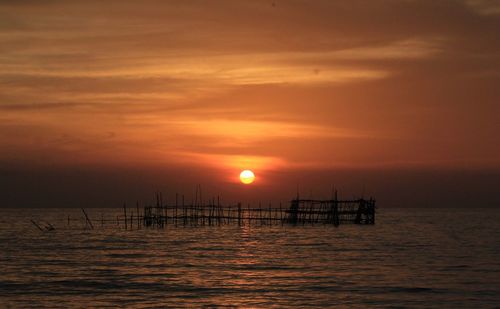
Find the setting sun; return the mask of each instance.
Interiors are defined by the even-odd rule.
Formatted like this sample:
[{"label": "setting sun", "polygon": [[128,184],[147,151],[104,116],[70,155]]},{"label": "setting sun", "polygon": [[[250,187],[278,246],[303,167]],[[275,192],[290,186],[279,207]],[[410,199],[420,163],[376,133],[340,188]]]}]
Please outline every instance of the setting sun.
[{"label": "setting sun", "polygon": [[240,179],[243,184],[250,184],[254,182],[255,178],[255,177],[254,173],[250,170],[243,170],[240,174]]}]

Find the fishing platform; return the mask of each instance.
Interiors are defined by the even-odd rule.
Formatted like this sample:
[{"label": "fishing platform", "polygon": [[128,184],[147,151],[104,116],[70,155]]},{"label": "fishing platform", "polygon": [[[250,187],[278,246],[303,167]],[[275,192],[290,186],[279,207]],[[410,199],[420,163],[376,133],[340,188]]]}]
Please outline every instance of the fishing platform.
[{"label": "fishing platform", "polygon": [[285,207],[280,203],[276,206],[259,203],[258,207],[248,205],[244,206],[240,203],[229,205],[222,205],[219,198],[213,198],[205,203],[201,203],[201,196],[191,203],[185,203],[184,196],[175,195],[175,202],[170,204],[164,202],[161,192],[156,194],[156,203],[151,203],[141,207],[136,203],[135,207],[128,207],[124,203],[123,208],[123,213],[107,219],[102,212],[100,219],[93,218],[82,208],[83,217],[68,217],[68,226],[74,221],[84,222],[84,229],[93,229],[100,220],[101,227],[113,225],[121,229],[162,228],[184,226],[211,226],[235,224],[240,225],[307,225],[323,224],[337,227],[342,224],[348,224],[371,225],[375,224],[375,200],[371,198],[367,199],[363,198],[344,200],[338,199],[336,191],[331,199],[322,200],[294,198]]},{"label": "fishing platform", "polygon": [[136,218],[132,212],[128,217],[125,204],[123,220],[125,226],[133,227],[135,222],[139,226],[149,227],[184,226],[188,225],[195,226],[205,226],[235,224],[242,225],[250,224],[265,225],[287,224],[291,225],[318,224],[329,224],[335,226],[342,224],[375,224],[375,202],[373,198],[366,199],[362,198],[347,200],[339,200],[336,196],[332,199],[327,200],[301,199],[297,198],[290,201],[289,207],[283,207],[281,202],[277,208],[270,205],[264,206],[260,203],[258,207],[245,207],[240,203],[233,205],[221,205],[219,198],[206,204],[194,204],[186,205],[183,198],[180,204],[177,198],[174,205],[163,205],[161,194],[157,194],[157,203],[153,206],[145,206],[142,210],[136,207]]}]

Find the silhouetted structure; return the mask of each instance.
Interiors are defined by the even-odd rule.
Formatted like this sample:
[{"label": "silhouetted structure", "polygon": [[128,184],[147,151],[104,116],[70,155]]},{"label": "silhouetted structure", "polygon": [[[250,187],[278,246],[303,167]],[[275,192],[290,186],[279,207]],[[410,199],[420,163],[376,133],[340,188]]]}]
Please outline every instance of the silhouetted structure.
[{"label": "silhouetted structure", "polygon": [[[270,205],[264,207],[260,203],[258,208],[244,207],[240,203],[232,206],[222,206],[217,197],[217,203],[214,198],[207,204],[196,203],[191,205],[184,204],[184,197],[181,205],[177,201],[177,194],[175,205],[163,205],[161,195],[157,195],[157,202],[155,206],[145,206],[142,217],[137,216],[137,220],[142,219],[143,226],[150,227],[164,227],[169,224],[178,225],[217,225],[235,223],[239,225],[246,224],[259,224],[263,225],[280,224],[331,224],[335,226],[346,223],[357,224],[375,224],[375,199],[368,199],[338,200],[336,192],[334,198],[327,200],[301,199],[297,198],[291,201],[289,209],[283,209],[281,203],[278,208]],[[130,227],[134,218],[131,216]]]},{"label": "silhouetted structure", "polygon": [[[179,195],[176,194],[175,203],[169,205],[163,202],[162,193],[156,193],[156,203],[139,208],[139,202],[132,209],[123,204],[123,215],[119,215],[114,219],[105,219],[101,213],[101,226],[105,227],[105,223],[115,222],[118,227],[123,225],[124,229],[132,229],[146,227],[164,228],[168,226],[207,226],[231,224],[246,225],[267,225],[288,224],[292,225],[307,224],[326,224],[336,226],[347,223],[354,224],[375,224],[375,199],[363,199],[339,200],[335,191],[334,198],[326,200],[302,199],[297,198],[290,201],[290,206],[284,209],[280,202],[279,207],[274,207],[270,204],[263,206],[260,202],[258,207],[244,206],[240,203],[233,205],[221,205],[219,198],[213,198],[206,203],[201,203],[201,196],[196,198],[195,202],[186,205],[183,195],[179,202]],[[86,229],[94,229],[93,224],[86,212],[82,209]],[[71,220],[80,220],[68,217],[68,226]]]},{"label": "silhouetted structure", "polygon": [[291,201],[290,209],[286,211],[287,213],[286,221],[293,224],[306,223],[327,223],[337,226],[342,223],[365,224],[375,224],[375,200],[371,199],[367,200],[363,199],[351,200],[337,200],[336,198],[329,200],[295,199]]}]

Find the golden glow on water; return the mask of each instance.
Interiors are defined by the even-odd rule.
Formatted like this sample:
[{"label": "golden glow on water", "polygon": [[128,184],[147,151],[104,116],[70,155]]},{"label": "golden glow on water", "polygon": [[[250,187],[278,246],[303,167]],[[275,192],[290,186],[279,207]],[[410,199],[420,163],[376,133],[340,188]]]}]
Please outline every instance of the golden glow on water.
[{"label": "golden glow on water", "polygon": [[[124,229],[122,223],[113,221],[103,226],[99,222],[102,214],[105,219],[114,219],[121,210],[90,208],[86,210],[96,226],[94,230],[86,230],[80,209],[5,209],[0,211],[0,234],[2,270],[0,274],[0,300],[5,307],[55,307],[70,307],[77,303],[83,306],[112,307],[129,306],[132,302],[135,307],[240,307],[249,308],[290,307],[317,307],[346,306],[365,307],[367,303],[381,306],[410,307],[416,304],[431,308],[437,303],[445,303],[451,307],[494,307],[498,304],[494,288],[499,280],[496,271],[497,267],[496,238],[492,237],[499,228],[499,211],[486,209],[473,217],[465,210],[404,210],[384,209],[374,226],[341,225],[338,229],[322,224],[311,226],[268,225],[264,224],[207,226],[169,225],[162,229]],[[26,217],[51,222],[56,228],[54,232],[40,233]],[[482,297],[471,300],[463,290]],[[68,227],[67,215],[74,219]]]}]

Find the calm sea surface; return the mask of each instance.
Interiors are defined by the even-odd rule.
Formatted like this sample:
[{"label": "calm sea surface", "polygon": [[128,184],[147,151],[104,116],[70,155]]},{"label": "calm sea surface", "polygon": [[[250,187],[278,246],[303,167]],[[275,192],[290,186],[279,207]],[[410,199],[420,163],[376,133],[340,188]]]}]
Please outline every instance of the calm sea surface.
[{"label": "calm sea surface", "polygon": [[[378,209],[376,226],[342,225],[338,228],[323,225],[307,226],[258,226],[184,227],[125,231],[114,224],[101,227],[101,213],[106,218],[115,218],[119,211],[88,208],[87,212],[94,222],[95,230],[85,230],[84,220],[74,221],[67,227],[67,214],[80,218],[81,212],[76,209],[22,210],[0,209],[0,307],[114,307],[118,306],[143,307],[230,306],[267,308],[272,307],[333,307],[398,306],[421,307],[494,307],[500,305],[500,211],[489,209],[477,211],[446,209],[421,210],[413,209]],[[42,233],[29,222],[30,218],[49,221],[56,227],[55,231]]]}]

